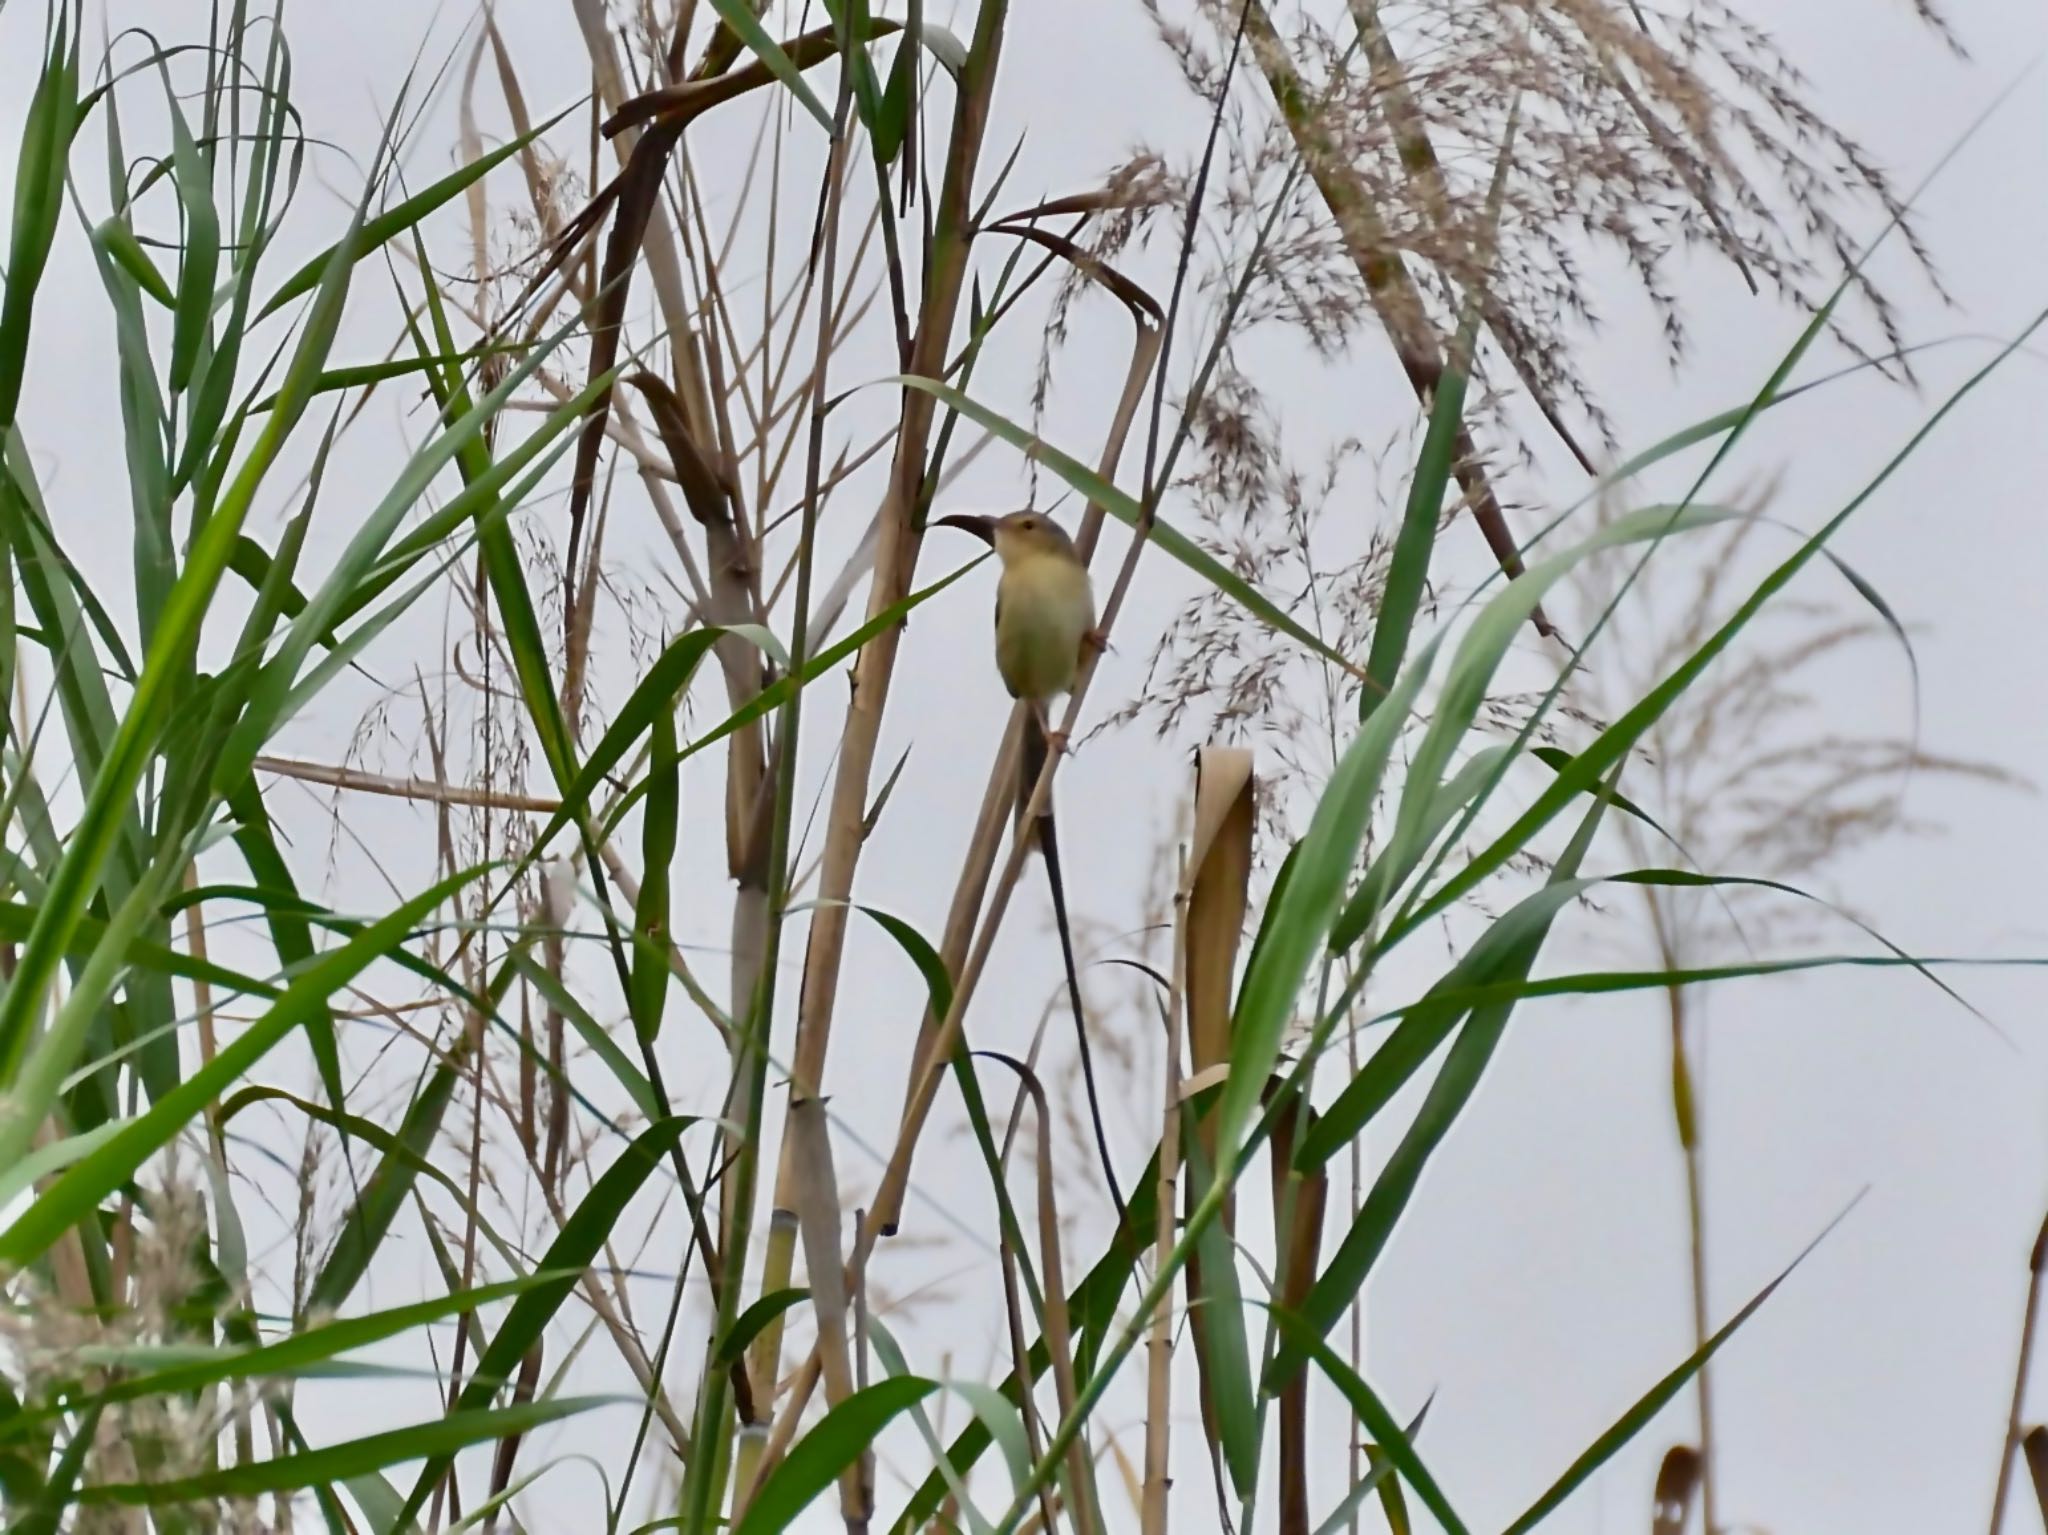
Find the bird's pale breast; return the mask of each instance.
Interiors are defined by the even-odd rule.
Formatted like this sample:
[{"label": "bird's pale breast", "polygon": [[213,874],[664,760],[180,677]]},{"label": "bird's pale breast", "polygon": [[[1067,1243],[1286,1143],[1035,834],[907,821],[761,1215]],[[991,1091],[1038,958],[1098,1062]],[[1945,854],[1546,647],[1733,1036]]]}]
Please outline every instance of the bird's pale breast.
[{"label": "bird's pale breast", "polygon": [[1067,691],[1073,682],[1083,639],[1094,623],[1092,595],[1086,569],[1073,560],[1047,556],[1020,559],[1005,568],[998,587],[996,634],[997,664],[1010,693],[1016,697],[1042,699]]}]

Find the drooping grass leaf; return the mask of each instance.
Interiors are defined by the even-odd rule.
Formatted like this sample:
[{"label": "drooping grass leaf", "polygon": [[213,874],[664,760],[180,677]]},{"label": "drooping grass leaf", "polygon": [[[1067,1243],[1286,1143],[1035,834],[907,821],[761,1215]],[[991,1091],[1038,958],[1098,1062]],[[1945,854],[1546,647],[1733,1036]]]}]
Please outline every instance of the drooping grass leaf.
[{"label": "drooping grass leaf", "polygon": [[713,1357],[719,1365],[728,1365],[742,1356],[755,1337],[775,1319],[792,1307],[807,1300],[811,1291],[802,1287],[787,1287],[760,1297],[737,1316],[732,1326],[719,1340]]},{"label": "drooping grass leaf", "polygon": [[800,1438],[751,1500],[736,1527],[736,1535],[769,1535],[787,1529],[797,1516],[859,1456],[865,1452],[892,1419],[939,1388],[937,1382],[907,1375],[880,1382],[850,1395]]},{"label": "drooping grass leaf", "polygon": [[1291,1345],[1310,1358],[1343,1395],[1375,1444],[1409,1483],[1449,1535],[1458,1535],[1467,1529],[1415,1451],[1410,1436],[1351,1366],[1333,1351],[1311,1325],[1281,1307],[1270,1311],[1278,1328]]},{"label": "drooping grass leaf", "polygon": [[214,207],[210,160],[199,149],[184,116],[165,61],[158,60],[163,79],[173,143],[173,174],[184,222],[168,381],[174,395],[189,389],[200,366],[212,312],[221,248],[219,221]]},{"label": "drooping grass leaf", "polygon": [[424,1084],[410,1095],[402,1124],[391,1146],[349,1207],[329,1253],[307,1292],[307,1314],[337,1311],[353,1291],[412,1188],[419,1164],[429,1156],[459,1079],[465,1050],[438,1052]]},{"label": "drooping grass leaf", "polygon": [[[1694,683],[1777,594],[1824,549],[1826,544],[1876,493],[1960,403],[2048,320],[2048,309],[2041,312],[1991,360],[1961,384],[1855,496],[1755,586],[1733,614],[1638,701],[1604,729],[1521,816],[1424,901],[1410,908],[1396,928],[1408,932],[1481,883],[1528,843],[1575,795],[1586,792],[1607,774]],[[1670,527],[1682,527],[1698,514],[1695,509],[1683,506],[1667,514]],[[1537,575],[1534,567],[1508,590]]]},{"label": "drooping grass leaf", "polygon": [[343,1481],[421,1458],[422,1453],[445,1460],[469,1445],[494,1441],[592,1410],[631,1401],[617,1396],[583,1396],[525,1403],[501,1408],[462,1408],[438,1418],[320,1448],[155,1483],[98,1484],[79,1489],[79,1501],[90,1504],[108,1503],[137,1506],[172,1505],[204,1499],[247,1497]]},{"label": "drooping grass leaf", "polygon": [[1140,503],[1076,459],[948,384],[911,375],[897,375],[880,382],[921,389],[1023,452],[1027,458],[1046,465],[1069,486],[1133,529],[1144,527],[1148,540],[1263,622],[1348,673],[1355,671],[1353,664],[1222,563],[1162,519],[1154,518],[1147,526]]},{"label": "drooping grass leaf", "polygon": [[713,8],[745,47],[751,52],[781,81],[828,134],[834,131],[833,117],[803,79],[802,75],[783,48],[763,27],[753,6],[745,0],[711,0]]},{"label": "drooping grass leaf", "polygon": [[643,818],[641,887],[635,913],[629,1009],[636,1032],[643,1045],[651,1045],[659,1035],[669,980],[668,948],[672,922],[670,906],[671,866],[675,857],[680,796],[680,767],[674,713],[674,699],[668,708],[656,710],[652,722],[653,747],[649,797]]},{"label": "drooping grass leaf", "polygon": [[[389,1167],[405,1169],[438,1185],[466,1216],[512,1271],[525,1266],[519,1249],[503,1238],[463,1185],[412,1148],[404,1137],[412,1121],[410,1114],[396,1134],[371,1120],[305,1099],[278,1087],[253,1086],[238,1091],[222,1102],[219,1118],[223,1127],[230,1125],[239,1114],[260,1103],[286,1104],[311,1119],[333,1126],[352,1140],[358,1140],[384,1154],[386,1160],[373,1175],[373,1180],[385,1176]],[[361,1200],[348,1218],[357,1219]],[[403,1191],[409,1194],[413,1190],[409,1181]]]},{"label": "drooping grass leaf", "polygon": [[210,1103],[344,985],[402,941],[424,917],[485,870],[481,867],[459,872],[399,906],[301,973],[263,1015],[201,1067],[110,1139],[64,1173],[0,1235],[0,1262],[26,1264],[97,1206],[98,1202],[128,1179],[147,1157],[173,1138]]},{"label": "drooping grass leaf", "polygon": [[[124,1373],[93,1394],[92,1401],[105,1406],[157,1395],[183,1394],[226,1381],[290,1378],[343,1355],[426,1325],[516,1297],[553,1276],[538,1273],[302,1329],[273,1343],[251,1347],[181,1350],[187,1356],[141,1373]],[[106,1362],[140,1362],[117,1357]],[[0,1421],[0,1433],[7,1432],[8,1424]]]}]

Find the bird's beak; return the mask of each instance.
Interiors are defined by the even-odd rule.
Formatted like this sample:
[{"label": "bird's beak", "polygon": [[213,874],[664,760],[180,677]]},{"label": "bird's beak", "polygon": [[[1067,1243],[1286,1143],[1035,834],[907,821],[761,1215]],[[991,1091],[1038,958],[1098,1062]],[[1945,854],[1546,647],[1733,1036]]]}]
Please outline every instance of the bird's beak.
[{"label": "bird's beak", "polygon": [[954,527],[972,534],[993,546],[995,519],[984,515],[953,514],[936,519],[936,525]]}]

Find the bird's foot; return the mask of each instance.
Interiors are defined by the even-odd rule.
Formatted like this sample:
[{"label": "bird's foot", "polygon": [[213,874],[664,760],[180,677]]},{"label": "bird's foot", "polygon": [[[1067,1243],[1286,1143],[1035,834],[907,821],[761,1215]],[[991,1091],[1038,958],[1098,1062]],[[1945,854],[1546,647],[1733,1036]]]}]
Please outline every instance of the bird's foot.
[{"label": "bird's foot", "polygon": [[1090,628],[1082,636],[1083,649],[1095,651],[1098,655],[1109,649],[1107,636],[1099,626]]}]

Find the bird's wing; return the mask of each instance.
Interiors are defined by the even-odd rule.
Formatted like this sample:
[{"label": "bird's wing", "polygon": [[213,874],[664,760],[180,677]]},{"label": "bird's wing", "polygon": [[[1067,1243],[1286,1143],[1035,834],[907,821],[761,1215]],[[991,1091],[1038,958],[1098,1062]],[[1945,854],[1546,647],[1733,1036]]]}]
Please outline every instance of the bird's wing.
[{"label": "bird's wing", "polygon": [[[1003,605],[1003,587],[1000,580],[997,587],[994,605],[994,618],[992,632],[997,648],[999,677],[1001,673],[1001,644]],[[1017,696],[1016,689],[1010,685],[1009,677],[1005,676],[1001,679],[1013,698]]]}]

